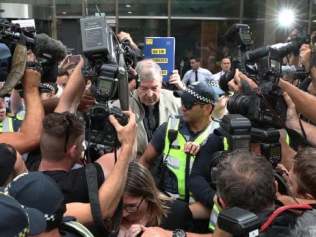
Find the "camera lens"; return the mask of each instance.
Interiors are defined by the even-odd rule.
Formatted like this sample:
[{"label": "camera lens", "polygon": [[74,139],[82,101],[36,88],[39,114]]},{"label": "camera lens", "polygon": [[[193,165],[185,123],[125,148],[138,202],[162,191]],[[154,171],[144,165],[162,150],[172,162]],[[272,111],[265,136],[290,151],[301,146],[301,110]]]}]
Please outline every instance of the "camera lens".
[{"label": "camera lens", "polygon": [[229,113],[234,114],[240,114],[246,116],[247,116],[249,109],[251,105],[251,97],[247,95],[237,94],[236,94],[231,97],[230,98],[227,105],[227,110],[228,108]]}]

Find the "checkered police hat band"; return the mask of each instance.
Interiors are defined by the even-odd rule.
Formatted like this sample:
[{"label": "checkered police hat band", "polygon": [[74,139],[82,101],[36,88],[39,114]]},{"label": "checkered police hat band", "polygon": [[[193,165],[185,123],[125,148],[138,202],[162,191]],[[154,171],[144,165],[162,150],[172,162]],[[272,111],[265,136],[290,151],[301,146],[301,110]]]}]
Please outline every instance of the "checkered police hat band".
[{"label": "checkered police hat band", "polygon": [[186,88],[185,91],[189,94],[191,95],[200,101],[204,102],[205,103],[212,103],[212,101],[210,99],[200,95],[191,89],[190,88]]}]

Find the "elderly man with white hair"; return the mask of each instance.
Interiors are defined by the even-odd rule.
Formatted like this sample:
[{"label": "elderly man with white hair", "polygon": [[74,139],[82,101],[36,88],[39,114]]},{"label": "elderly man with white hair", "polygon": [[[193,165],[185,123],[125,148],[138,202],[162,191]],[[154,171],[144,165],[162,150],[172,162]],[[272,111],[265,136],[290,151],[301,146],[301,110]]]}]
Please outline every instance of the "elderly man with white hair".
[{"label": "elderly man with white hair", "polygon": [[153,133],[162,123],[167,122],[170,115],[178,115],[181,104],[179,98],[174,97],[173,92],[162,88],[162,77],[160,65],[149,59],[145,59],[137,63],[136,69],[140,83],[138,88],[132,94],[130,100],[130,106],[132,110],[136,115],[137,121],[137,154],[138,156],[142,155],[148,143],[151,139]]}]

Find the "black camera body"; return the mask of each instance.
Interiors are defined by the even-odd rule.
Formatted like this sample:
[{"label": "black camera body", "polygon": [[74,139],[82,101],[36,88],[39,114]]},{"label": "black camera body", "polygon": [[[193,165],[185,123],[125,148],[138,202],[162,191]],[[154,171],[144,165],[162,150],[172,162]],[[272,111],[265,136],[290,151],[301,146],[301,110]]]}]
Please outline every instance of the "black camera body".
[{"label": "black camera body", "polygon": [[[294,76],[301,79],[305,78],[306,74],[302,72],[303,68],[289,68],[282,67],[282,59],[290,53],[294,53],[299,49],[301,45],[308,42],[308,36],[297,36],[287,43],[283,43],[267,46],[252,50],[250,48],[252,44],[251,35],[249,26],[241,24],[234,24],[225,35],[225,39],[232,50],[234,63],[232,71],[220,78],[220,85],[223,90],[228,91],[228,87],[227,83],[232,79],[235,73],[236,67],[253,80],[254,80],[259,87],[255,90],[250,88],[246,81],[241,81],[243,87],[243,91],[235,94],[228,102],[228,109],[230,113],[242,114],[251,120],[254,126],[280,128],[284,127],[284,122],[286,118],[286,114],[287,108],[284,100],[282,91],[278,85],[280,77],[284,74],[289,72]],[[260,58],[260,68],[257,63]],[[262,60],[265,56],[267,60]]]},{"label": "black camera body", "polygon": [[225,139],[226,139],[227,147],[224,153],[223,152],[212,159],[215,162],[210,165],[214,168],[220,160],[227,153],[237,150],[245,150],[250,151],[250,143],[254,143],[260,145],[262,155],[267,158],[267,159],[272,165],[275,168],[277,164],[281,161],[281,145],[279,142],[280,134],[278,130],[273,128],[265,129],[253,127],[249,119],[246,117],[239,114],[226,114],[220,123],[220,128],[216,130],[217,134]]},{"label": "black camera body", "polygon": [[259,236],[259,231],[261,223],[257,215],[244,209],[243,209],[236,207],[231,207],[233,208],[225,209],[219,213],[218,220],[218,224],[219,228],[227,232],[232,234],[235,237],[244,237],[249,236],[254,237]]},{"label": "black camera body", "polygon": [[[287,55],[291,53],[298,55],[300,46],[305,43],[307,44],[311,41],[309,35],[303,34],[298,35],[285,43],[281,43],[265,46],[255,49],[251,49],[252,44],[250,28],[248,25],[240,24],[235,24],[225,33],[224,38],[231,51],[232,70],[226,73],[220,78],[219,84],[222,90],[228,92],[228,82],[233,79],[236,67],[237,68],[248,77],[257,81],[262,79],[264,80],[265,75],[268,71],[271,77],[271,72],[273,72],[278,79],[282,74],[281,60]],[[267,56],[268,56],[268,68],[261,72],[258,68],[257,62]],[[303,74],[301,68],[297,68],[297,71],[290,71],[295,80],[296,78],[301,80],[306,78],[306,74]]]},{"label": "black camera body", "polygon": [[[86,135],[89,143],[109,146],[114,148],[119,146],[116,131],[108,119],[108,115],[114,115],[122,125],[126,125],[128,121],[127,116],[123,114],[121,110],[117,108],[109,108],[108,104],[109,100],[114,100],[119,99],[122,110],[129,110],[129,98],[128,83],[127,66],[125,60],[125,52],[119,42],[118,42],[114,33],[108,25],[104,16],[96,16],[94,17],[86,17],[80,19],[83,52],[88,61],[88,65],[84,68],[83,72],[85,76],[91,78],[92,85],[91,92],[95,97],[98,104],[92,108],[87,117],[87,128]],[[131,56],[128,54],[127,58]]]},{"label": "black camera body", "polygon": [[227,108],[230,113],[236,114],[240,114],[250,119],[254,127],[255,126],[269,128],[269,127],[280,128],[284,127],[284,122],[286,118],[286,114],[287,108],[285,102],[283,98],[281,89],[275,85],[272,81],[263,81],[259,86],[258,91],[251,91],[247,94],[243,93],[237,93],[232,96],[228,101]]},{"label": "black camera body", "polygon": [[[215,130],[215,133],[219,136],[225,139],[224,143],[225,150],[214,153],[212,157],[210,165],[211,175],[211,187],[216,190],[216,184],[218,172],[217,166],[220,161],[226,157],[228,153],[235,151],[240,151],[242,150],[251,151],[251,143],[260,146],[261,155],[267,159],[271,164],[274,169],[281,160],[281,154],[282,156],[281,145],[279,141],[280,135],[279,130],[272,128],[264,129],[253,127],[249,119],[239,114],[226,114],[223,118],[220,124],[220,128]],[[282,194],[287,194],[287,187],[286,183],[280,175],[279,176],[276,171],[275,177],[278,183]]]},{"label": "black camera body", "polygon": [[100,104],[95,106],[91,109],[87,115],[86,124],[88,129],[86,135],[86,139],[96,144],[102,144],[106,146],[112,147],[119,146],[119,142],[117,139],[115,128],[112,125],[109,120],[109,115],[113,115],[117,119],[120,124],[124,126],[128,123],[128,119],[126,115],[122,113],[120,109],[116,107],[109,108],[104,105]]},{"label": "black camera body", "polygon": [[260,144],[261,151],[262,155],[266,157],[270,162],[274,168],[281,160],[281,146],[279,142],[280,134],[278,130],[273,128],[264,129],[253,127],[249,119],[239,114],[229,114],[224,116],[221,122],[219,131],[221,135],[227,139],[228,149],[227,151],[230,152],[236,150],[246,150],[250,151],[250,143]]},{"label": "black camera body", "polygon": [[[42,83],[52,83],[56,82],[58,71],[58,62],[63,59],[66,55],[66,47],[59,41],[55,40],[51,38],[45,34],[36,34],[35,28],[29,27],[23,28],[18,24],[14,24],[3,19],[0,23],[0,42],[5,43],[10,49],[13,55],[17,43],[23,43],[27,48],[32,50],[36,56],[37,61],[34,67],[41,71],[42,75],[41,80]],[[26,65],[31,67],[34,65]]]}]

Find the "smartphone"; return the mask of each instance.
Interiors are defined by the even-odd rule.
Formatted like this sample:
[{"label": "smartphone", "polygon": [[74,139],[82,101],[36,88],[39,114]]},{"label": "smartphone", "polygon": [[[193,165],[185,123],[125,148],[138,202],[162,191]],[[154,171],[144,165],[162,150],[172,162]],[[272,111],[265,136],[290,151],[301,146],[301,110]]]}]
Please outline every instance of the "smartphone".
[{"label": "smartphone", "polygon": [[68,59],[66,59],[69,64],[78,64],[80,61],[81,56],[79,55],[71,55],[66,58]]},{"label": "smartphone", "polygon": [[80,61],[81,56],[79,55],[68,55],[62,62],[60,66],[60,68],[62,68],[66,70],[72,70]]}]

